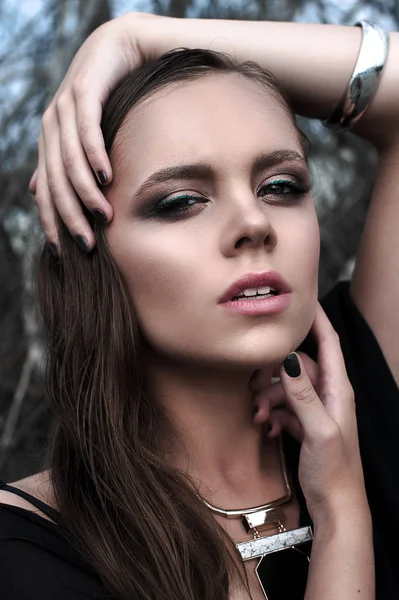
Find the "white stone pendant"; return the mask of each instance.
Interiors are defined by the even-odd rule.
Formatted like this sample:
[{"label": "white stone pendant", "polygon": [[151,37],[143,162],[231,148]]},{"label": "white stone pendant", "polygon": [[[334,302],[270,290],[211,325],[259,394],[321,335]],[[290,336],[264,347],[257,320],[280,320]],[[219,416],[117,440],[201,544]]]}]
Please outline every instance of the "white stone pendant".
[{"label": "white stone pendant", "polygon": [[266,600],[303,600],[306,590],[308,571],[313,534],[311,526],[309,526],[242,543],[236,545],[244,562],[246,561],[260,558],[255,570],[256,575]]}]

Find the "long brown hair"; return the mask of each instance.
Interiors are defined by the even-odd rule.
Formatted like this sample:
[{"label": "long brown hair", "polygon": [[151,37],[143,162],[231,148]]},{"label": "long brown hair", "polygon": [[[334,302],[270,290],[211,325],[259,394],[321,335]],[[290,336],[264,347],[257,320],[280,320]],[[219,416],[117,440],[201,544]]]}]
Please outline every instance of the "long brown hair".
[{"label": "long brown hair", "polygon": [[[59,223],[61,259],[55,258],[46,246],[40,255],[38,282],[39,302],[48,341],[48,392],[55,414],[51,453],[52,480],[56,501],[71,542],[95,569],[109,594],[121,600],[227,600],[234,561],[234,546],[198,497],[192,483],[181,473],[167,463],[159,449],[159,435],[164,423],[164,416],[146,392],[141,361],[141,343],[133,304],[126,285],[107,244],[104,228],[96,223],[89,211],[85,212],[96,233],[97,248],[86,256],[80,251],[63,224]],[[107,150],[110,154],[115,136],[127,115],[139,102],[162,87],[216,73],[238,73],[258,83],[282,103],[293,120],[294,116],[278,84],[272,75],[251,62],[240,64],[223,54],[210,51],[181,49],[168,53],[128,74],[111,94],[103,113],[102,128]]]}]

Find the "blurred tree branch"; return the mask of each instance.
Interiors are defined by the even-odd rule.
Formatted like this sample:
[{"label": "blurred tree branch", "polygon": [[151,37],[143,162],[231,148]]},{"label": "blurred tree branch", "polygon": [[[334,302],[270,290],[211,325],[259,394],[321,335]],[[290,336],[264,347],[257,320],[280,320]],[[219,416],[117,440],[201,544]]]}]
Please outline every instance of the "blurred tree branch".
[{"label": "blurred tree branch", "polygon": [[[41,11],[24,24],[5,48],[0,58],[0,82],[13,73],[13,86],[0,93],[0,112],[2,136],[0,146],[0,184],[3,191],[0,207],[0,266],[2,279],[12,284],[2,289],[1,300],[0,326],[3,338],[0,344],[0,358],[4,358],[12,349],[19,346],[25,349],[20,359],[11,371],[3,369],[4,360],[0,360],[0,414],[5,414],[0,423],[0,467],[4,462],[19,435],[19,423],[22,414],[26,414],[24,403],[30,406],[36,395],[33,390],[34,382],[40,380],[43,357],[43,350],[35,307],[35,293],[32,280],[32,270],[39,245],[43,238],[37,223],[37,213],[27,189],[27,184],[36,164],[36,144],[42,113],[58,87],[75,53],[86,37],[97,27],[111,18],[111,8],[108,0],[46,0]],[[44,394],[42,390],[42,406],[45,406]],[[20,45],[20,51],[14,51]]]}]

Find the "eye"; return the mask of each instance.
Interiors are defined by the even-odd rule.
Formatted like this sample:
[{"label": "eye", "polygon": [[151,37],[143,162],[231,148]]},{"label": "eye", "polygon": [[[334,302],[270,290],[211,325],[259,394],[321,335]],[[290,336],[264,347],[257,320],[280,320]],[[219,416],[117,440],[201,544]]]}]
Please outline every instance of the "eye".
[{"label": "eye", "polygon": [[270,196],[294,196],[299,197],[304,195],[311,189],[305,187],[298,183],[291,180],[283,179],[278,179],[261,186],[258,191],[258,195],[261,197]]},{"label": "eye", "polygon": [[202,196],[198,196],[190,194],[184,194],[174,197],[161,199],[160,201],[156,201],[155,206],[152,207],[150,212],[154,216],[166,219],[171,218],[178,218],[179,216],[183,216],[190,212],[194,212],[198,209],[200,204],[205,204],[210,201]]}]

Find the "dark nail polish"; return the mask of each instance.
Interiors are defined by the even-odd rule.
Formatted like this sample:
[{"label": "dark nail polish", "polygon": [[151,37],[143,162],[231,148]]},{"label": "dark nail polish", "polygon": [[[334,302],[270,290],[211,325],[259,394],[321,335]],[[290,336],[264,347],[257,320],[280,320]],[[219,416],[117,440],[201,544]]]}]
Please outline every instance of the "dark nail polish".
[{"label": "dark nail polish", "polygon": [[100,169],[97,173],[98,177],[99,180],[102,185],[104,185],[108,182],[108,178],[105,172],[101,170]]},{"label": "dark nail polish", "polygon": [[80,249],[87,253],[89,250],[89,248],[87,240],[83,236],[77,235],[74,238]]},{"label": "dark nail polish", "polygon": [[301,370],[299,362],[296,353],[292,353],[288,355],[288,356],[284,361],[283,365],[286,372],[289,376],[294,378],[298,377],[301,373]]},{"label": "dark nail polish", "polygon": [[95,209],[91,212],[99,223],[104,224],[108,221],[107,217],[105,213],[99,209]]},{"label": "dark nail polish", "polygon": [[58,259],[59,257],[58,250],[55,244],[51,242],[49,242],[49,248],[54,258]]},{"label": "dark nail polish", "polygon": [[252,413],[254,417],[257,413],[258,413],[259,409],[258,405],[254,405],[252,408]]}]

